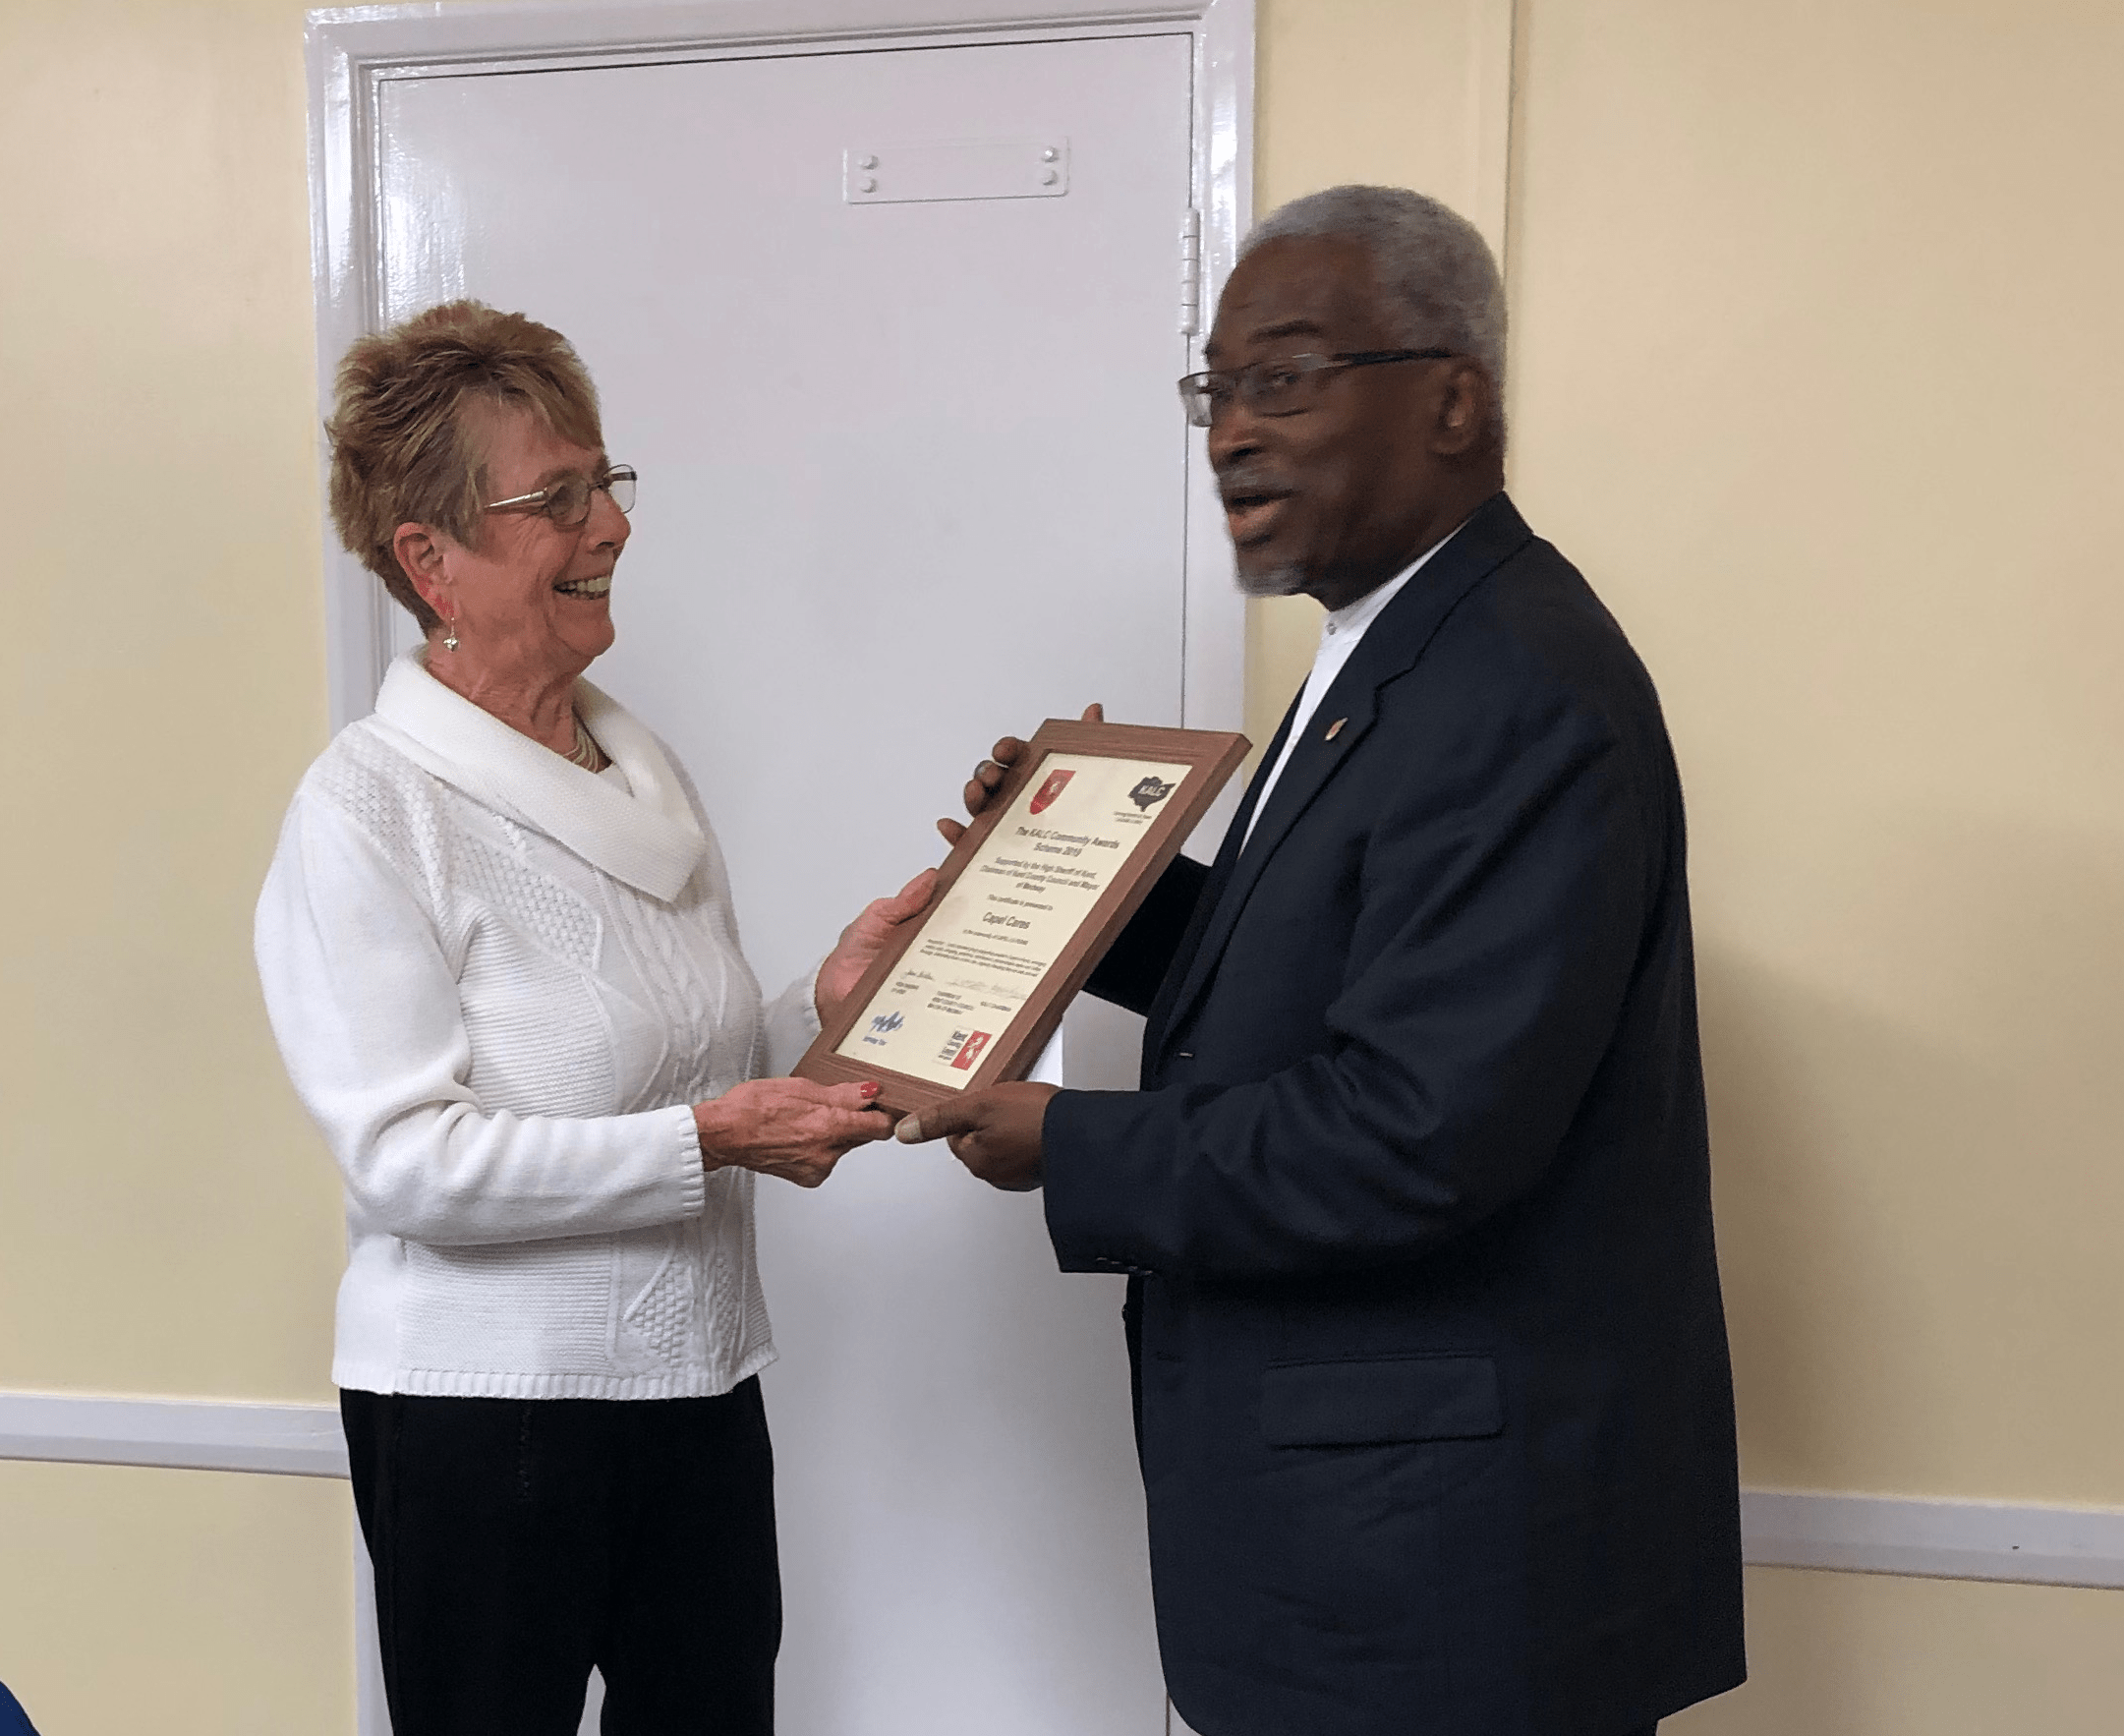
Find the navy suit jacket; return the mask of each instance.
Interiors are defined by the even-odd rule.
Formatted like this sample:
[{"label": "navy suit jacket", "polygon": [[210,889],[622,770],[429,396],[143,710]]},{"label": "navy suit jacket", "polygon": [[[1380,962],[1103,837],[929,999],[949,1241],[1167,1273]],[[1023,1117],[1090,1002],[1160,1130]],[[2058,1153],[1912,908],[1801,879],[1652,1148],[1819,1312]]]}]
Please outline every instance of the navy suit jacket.
[{"label": "navy suit jacket", "polygon": [[1729,1365],[1714,1250],[1679,781],[1653,686],[1621,631],[1575,569],[1498,494],[1484,505],[1374,621],[1312,718],[1243,851],[1258,775],[1212,868],[1179,860],[1104,960],[1092,990],[1148,1013],[1140,1092],[1059,1092],[1045,1116],[1046,1218],[1063,1269],[1132,1272],[1127,1317],[1161,1648],[1175,1704],[1204,1736],[1617,1736],[1744,1679],[1737,1476]]}]

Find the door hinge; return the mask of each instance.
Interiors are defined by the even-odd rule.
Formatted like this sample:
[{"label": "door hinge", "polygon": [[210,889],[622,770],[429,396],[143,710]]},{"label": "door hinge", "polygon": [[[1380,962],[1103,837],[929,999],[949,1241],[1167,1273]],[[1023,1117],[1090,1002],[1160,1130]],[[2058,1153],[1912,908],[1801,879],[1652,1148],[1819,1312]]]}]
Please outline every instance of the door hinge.
[{"label": "door hinge", "polygon": [[1179,311],[1179,330],[1182,335],[1193,336],[1201,330],[1202,274],[1201,242],[1201,215],[1199,210],[1191,208],[1184,213],[1179,228],[1180,260]]}]

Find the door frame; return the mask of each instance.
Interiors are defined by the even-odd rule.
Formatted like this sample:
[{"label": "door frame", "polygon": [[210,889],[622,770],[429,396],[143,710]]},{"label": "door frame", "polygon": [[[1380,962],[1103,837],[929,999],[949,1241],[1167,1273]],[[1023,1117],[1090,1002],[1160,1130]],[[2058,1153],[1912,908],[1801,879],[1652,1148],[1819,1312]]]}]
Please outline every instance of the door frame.
[{"label": "door frame", "polygon": [[[1175,232],[1175,318],[1195,355],[1252,211],[1255,0],[638,0],[610,6],[588,0],[503,0],[493,4],[381,6],[309,13],[307,27],[314,304],[319,406],[331,404],[338,360],[354,341],[383,324],[378,248],[379,103],[385,82],[488,69],[520,71],[810,53],[1178,33],[1193,37],[1192,222]],[[1245,606],[1235,587],[1213,481],[1200,443],[1191,441],[1187,459],[1180,723],[1187,727],[1238,729],[1244,720]],[[328,522],[321,525],[328,702],[334,731],[368,713],[389,659],[391,604],[373,575],[341,548]],[[319,429],[319,475],[329,459]]]}]

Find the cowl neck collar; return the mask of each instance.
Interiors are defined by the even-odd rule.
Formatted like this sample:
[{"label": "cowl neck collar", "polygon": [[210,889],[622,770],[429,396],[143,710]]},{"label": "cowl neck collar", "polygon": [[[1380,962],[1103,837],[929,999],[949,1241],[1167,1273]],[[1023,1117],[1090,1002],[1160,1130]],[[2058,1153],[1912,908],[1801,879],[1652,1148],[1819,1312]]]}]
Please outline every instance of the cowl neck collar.
[{"label": "cowl neck collar", "polygon": [[426,669],[423,651],[414,649],[393,660],[369,723],[424,769],[484,804],[513,816],[563,844],[597,868],[663,902],[674,899],[703,860],[708,847],[675,771],[653,734],[616,702],[585,679],[576,683],[576,708],[602,749],[624,772],[632,794],[551,751],[440,683]]}]

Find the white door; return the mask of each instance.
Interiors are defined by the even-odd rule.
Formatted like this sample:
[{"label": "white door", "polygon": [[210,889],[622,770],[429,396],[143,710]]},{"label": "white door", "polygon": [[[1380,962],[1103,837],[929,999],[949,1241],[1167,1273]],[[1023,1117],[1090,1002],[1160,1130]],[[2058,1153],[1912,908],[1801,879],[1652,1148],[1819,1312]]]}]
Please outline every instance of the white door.
[{"label": "white door", "polygon": [[[930,826],[992,738],[1102,699],[1117,721],[1231,724],[1182,702],[1187,436],[1171,382],[1189,365],[1178,314],[1182,226],[1190,201],[1193,39],[1183,33],[395,79],[377,102],[380,280],[390,318],[460,293],[530,313],[571,336],[601,386],[609,453],[643,474],[634,537],[613,590],[619,643],[592,674],[664,733],[700,783],[729,859],[747,950],[770,995],[813,965],[849,915],[942,853]],[[1035,1196],[1001,1196],[970,1181],[942,1148],[857,1153],[821,1192],[760,1187],[762,1259],[781,1361],[764,1378],[776,1446],[787,1618],[779,1694],[789,1736],[1147,1736],[1164,1728],[1115,1279],[1058,1276]],[[1079,1010],[1066,1046],[1073,1083],[1132,1084],[1127,1020]]]}]

